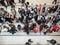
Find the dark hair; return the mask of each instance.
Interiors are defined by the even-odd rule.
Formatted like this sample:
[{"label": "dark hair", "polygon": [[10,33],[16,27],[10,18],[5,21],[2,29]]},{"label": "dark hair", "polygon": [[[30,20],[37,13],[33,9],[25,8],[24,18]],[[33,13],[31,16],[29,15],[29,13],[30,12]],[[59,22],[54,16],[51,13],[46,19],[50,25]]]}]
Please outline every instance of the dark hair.
[{"label": "dark hair", "polygon": [[28,4],[29,6],[29,2],[25,2]]}]

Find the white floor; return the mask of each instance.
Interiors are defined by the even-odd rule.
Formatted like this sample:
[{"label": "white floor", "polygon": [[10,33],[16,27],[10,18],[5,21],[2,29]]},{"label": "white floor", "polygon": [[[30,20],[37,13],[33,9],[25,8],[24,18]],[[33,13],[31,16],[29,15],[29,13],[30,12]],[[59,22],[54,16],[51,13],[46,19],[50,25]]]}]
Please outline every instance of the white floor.
[{"label": "white floor", "polygon": [[[52,5],[53,0],[26,0],[26,2],[30,2],[30,4],[33,3],[34,4],[38,4],[36,5],[42,4],[42,6],[45,2],[47,5]],[[20,0],[15,0],[15,3],[18,3],[19,1]],[[57,2],[60,2],[60,0],[57,0]]]},{"label": "white floor", "polygon": [[24,44],[29,40],[27,39],[32,39],[33,43],[31,44],[36,44],[37,45],[37,43],[42,44],[51,44],[49,43],[45,40],[49,40],[53,39],[57,40],[57,43],[60,44],[60,36],[0,36],[0,45],[7,44],[5,45],[10,44]]}]

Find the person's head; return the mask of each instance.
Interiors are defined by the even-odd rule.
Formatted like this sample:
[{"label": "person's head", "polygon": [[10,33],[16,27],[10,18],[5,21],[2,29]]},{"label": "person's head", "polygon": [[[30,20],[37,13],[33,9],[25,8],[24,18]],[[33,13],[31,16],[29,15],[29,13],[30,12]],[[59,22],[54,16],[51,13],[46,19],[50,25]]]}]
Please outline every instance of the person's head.
[{"label": "person's head", "polygon": [[21,25],[18,25],[17,28],[20,29],[21,29]]},{"label": "person's head", "polygon": [[55,23],[53,23],[53,25],[58,25]]},{"label": "person's head", "polygon": [[9,26],[12,27],[15,25],[12,23],[10,23]]},{"label": "person's head", "polygon": [[11,8],[15,8],[15,5],[11,5]]},{"label": "person's head", "polygon": [[43,4],[46,5],[46,3]]},{"label": "person's head", "polygon": [[33,5],[33,3],[30,4]]},{"label": "person's head", "polygon": [[3,26],[3,28],[8,28],[5,26]]},{"label": "person's head", "polygon": [[25,45],[30,45],[29,41],[28,43],[27,41]]},{"label": "person's head", "polygon": [[50,42],[50,43],[55,44],[57,43],[55,39],[51,39]]},{"label": "person's head", "polygon": [[29,2],[26,2],[27,5],[29,5]]},{"label": "person's head", "polygon": [[34,42],[30,39],[28,39],[28,42]]},{"label": "person's head", "polygon": [[35,15],[37,15],[37,12],[35,12]]},{"label": "person's head", "polygon": [[4,11],[4,8],[1,8],[2,11]]},{"label": "person's head", "polygon": [[39,4],[40,7],[43,5]]}]

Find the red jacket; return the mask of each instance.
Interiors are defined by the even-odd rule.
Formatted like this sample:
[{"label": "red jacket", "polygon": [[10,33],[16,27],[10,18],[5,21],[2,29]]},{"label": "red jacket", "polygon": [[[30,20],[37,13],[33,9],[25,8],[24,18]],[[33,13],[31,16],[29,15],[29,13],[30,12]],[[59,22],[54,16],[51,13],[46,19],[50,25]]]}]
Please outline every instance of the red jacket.
[{"label": "red jacket", "polygon": [[54,32],[58,31],[59,27],[57,25],[53,25],[52,30],[52,32]]},{"label": "red jacket", "polygon": [[41,11],[41,7],[40,7],[36,9],[39,11]]},{"label": "red jacket", "polygon": [[40,32],[41,31],[43,30],[43,26],[41,25],[39,28]]},{"label": "red jacket", "polygon": [[38,31],[38,29],[35,25],[34,30],[34,32],[37,33]]}]

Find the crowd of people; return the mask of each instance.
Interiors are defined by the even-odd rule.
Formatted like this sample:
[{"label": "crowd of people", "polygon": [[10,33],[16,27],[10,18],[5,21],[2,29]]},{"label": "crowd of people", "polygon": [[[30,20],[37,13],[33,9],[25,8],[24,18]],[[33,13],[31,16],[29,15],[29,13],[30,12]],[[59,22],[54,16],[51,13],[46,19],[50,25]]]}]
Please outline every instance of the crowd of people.
[{"label": "crowd of people", "polygon": [[[4,8],[0,8],[0,32],[5,32],[6,31],[6,32],[9,32],[13,34],[16,33],[17,31],[21,31],[22,30],[23,32],[26,32],[28,35],[32,30],[34,33],[41,32],[43,31],[44,34],[46,34],[46,33],[53,33],[53,32],[58,32],[60,28],[57,24],[60,21],[60,17],[59,17],[60,13],[59,13],[60,11],[57,11],[60,10],[59,5],[56,4],[57,5],[47,6],[46,3],[43,6],[40,4],[39,5],[35,5],[33,3],[30,5],[30,3],[29,2],[26,2],[24,1],[24,3],[23,2],[20,8],[18,8],[18,14],[17,13],[16,9],[15,9],[15,5],[12,4],[15,2],[13,0],[11,0],[12,2],[10,2],[10,0],[8,2],[10,2],[8,5],[10,5],[11,6],[11,10],[10,10],[11,11],[10,13],[6,10]],[[5,4],[3,6],[8,7]],[[11,3],[11,5],[10,4]],[[19,14],[19,16],[18,15]],[[2,4],[2,3],[1,3]],[[6,25],[5,25],[6,24]]]},{"label": "crowd of people", "polygon": [[[14,0],[0,0],[0,3],[1,5],[6,7],[7,9],[7,6],[15,5],[16,4]],[[21,4],[25,3],[25,0],[19,0],[19,3],[23,3]]]}]

